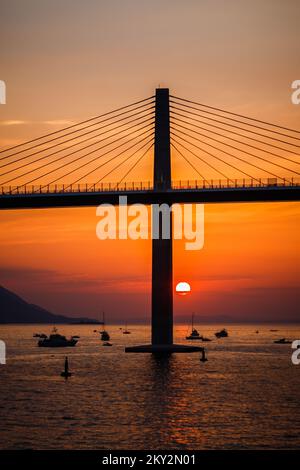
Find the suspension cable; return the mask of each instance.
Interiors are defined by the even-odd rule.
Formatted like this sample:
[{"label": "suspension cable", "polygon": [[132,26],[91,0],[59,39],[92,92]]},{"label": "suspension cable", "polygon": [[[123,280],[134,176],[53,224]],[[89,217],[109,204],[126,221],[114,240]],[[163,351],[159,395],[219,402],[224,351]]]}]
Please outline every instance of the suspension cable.
[{"label": "suspension cable", "polygon": [[135,102],[130,104],[102,114],[94,117],[69,126],[64,128],[44,135],[40,137],[35,138],[25,142],[0,151],[0,153],[1,153],[12,150],[21,146],[23,146],[34,142],[42,139],[56,134],[67,130],[83,124],[87,123],[105,116],[113,114],[120,111],[136,105],[147,101],[154,98],[154,96],[150,96],[150,97]]},{"label": "suspension cable", "polygon": [[95,183],[92,185],[90,189],[96,185],[103,180],[110,174],[125,163],[135,155],[141,150],[145,147],[151,142],[151,144],[147,150],[147,152],[150,150],[153,145],[153,135],[152,138],[144,144],[138,149],[136,150],[129,156],[116,166],[102,177]]},{"label": "suspension cable", "polygon": [[141,156],[127,172],[119,181],[116,186],[117,188],[121,183],[133,170],[145,156],[149,151],[152,148],[153,144],[153,142],[148,149],[147,147],[147,149]]},{"label": "suspension cable", "polygon": [[[174,134],[176,137],[181,139],[185,142],[189,143],[189,144],[213,157],[227,165],[230,166],[241,173],[242,173],[248,177],[257,181],[259,182],[261,181],[257,178],[256,178],[237,167],[228,162],[227,162],[219,157],[216,156],[202,148],[188,141],[182,137],[177,135],[178,134]],[[232,155],[226,152],[223,152],[230,156],[232,156]],[[220,150],[215,147],[211,146],[217,150]],[[236,158],[238,159],[243,161],[243,160],[237,157]]]},{"label": "suspension cable", "polygon": [[[55,163],[60,160],[84,150],[114,137],[128,131],[138,127],[145,123],[149,124],[154,121],[150,118],[128,127],[127,129],[120,130],[117,132],[104,138],[83,147],[67,154],[62,156],[54,161],[48,162],[40,166],[39,168]],[[12,169],[0,174],[0,177],[10,173],[12,173],[22,168],[22,169],[28,166],[50,157],[68,149],[78,145],[91,140],[108,132],[111,132],[111,130],[103,133],[97,134],[84,140],[80,142],[67,147],[68,148],[58,150],[47,155]],[[115,127],[114,130],[124,126],[124,124]],[[36,170],[37,169],[33,169],[27,173],[27,174]]]},{"label": "suspension cable", "polygon": [[200,142],[205,145],[209,146],[214,149],[223,153],[231,157],[239,160],[260,170],[270,174],[271,175],[275,177],[281,179],[285,179],[272,172],[261,167],[242,158],[228,152],[224,150],[214,146],[210,144],[209,143],[190,135],[182,131],[180,131],[182,134],[187,136],[195,140]]},{"label": "suspension cable", "polygon": [[[203,162],[219,174],[230,181],[232,181],[228,176],[201,157],[193,152],[192,150],[188,148],[183,144],[172,137],[172,141],[173,141],[178,145],[179,145],[183,148],[189,152],[198,159]],[[223,163],[227,164],[228,163],[219,158],[214,156],[214,155],[207,151],[199,147],[196,147],[205,153],[219,160]],[[179,138],[181,137],[177,136],[175,136]]]},{"label": "suspension cable", "polygon": [[[220,142],[219,140],[201,133],[193,130],[181,125],[181,124],[176,123],[177,126],[201,136],[207,138],[216,142],[222,145],[224,145],[235,150],[246,154],[252,157],[256,158],[265,162],[268,164],[273,165],[280,168],[293,173],[300,175],[300,172],[295,171],[288,168],[284,166],[274,162],[272,162],[260,156],[253,154],[252,153],[242,149],[236,147],[224,142]],[[184,132],[180,131],[181,132],[185,135],[186,135],[197,140],[196,138]],[[218,149],[218,150],[223,151],[222,149]]]},{"label": "suspension cable", "polygon": [[[274,132],[274,131],[250,124],[250,123],[243,122],[232,118],[208,111],[185,105],[186,104],[170,101],[170,103],[174,103],[177,105],[179,105],[187,108],[196,110],[196,111],[219,117],[223,119],[227,119],[237,123],[256,128],[261,130],[265,130],[270,133]],[[300,148],[300,145],[280,139],[277,138],[273,136],[265,135],[264,137],[289,145],[299,148]],[[254,133],[256,132],[247,129],[247,132],[251,132]],[[291,138],[291,135],[287,137]],[[201,117],[206,117],[201,115]],[[229,124],[227,124],[231,126],[233,125]],[[261,135],[263,134],[259,134],[257,135]],[[194,114],[196,113],[191,113]]]},{"label": "suspension cable", "polygon": [[[241,144],[269,154],[276,157],[283,159],[292,163],[300,165],[300,161],[296,161],[280,155],[250,144],[249,143],[238,140],[231,137],[214,131],[197,125],[185,120],[181,119],[176,116],[187,117],[178,113],[170,112],[175,116],[175,120],[179,121],[198,128],[203,130],[225,138]],[[225,129],[219,126],[217,126],[194,119],[193,120],[218,129],[238,135],[239,137],[246,138],[250,139],[263,144],[264,145],[269,145],[261,141],[261,140],[245,136],[239,133]],[[280,149],[285,151],[285,149]],[[300,154],[295,154],[299,156]]]},{"label": "suspension cable", "polygon": [[[71,183],[72,184],[68,186],[72,186],[72,185],[77,183],[83,179],[96,171],[100,168],[104,166],[120,156],[121,155],[125,153],[125,151],[123,151],[121,152],[115,156],[112,157],[108,160],[102,164],[91,170],[87,173],[82,176],[75,181]],[[149,135],[146,136],[138,142],[126,149],[126,151],[131,150],[131,148],[132,148],[140,143],[144,140],[148,138],[149,138]],[[70,172],[69,172],[67,176],[75,171],[76,171],[81,168],[78,168],[74,170]],[[153,132],[150,136],[150,138],[153,134]],[[65,174],[64,177],[66,176]]]},{"label": "suspension cable", "polygon": [[[279,129],[286,130],[290,132],[294,132],[300,134],[300,131],[279,125],[268,122],[261,120],[236,113],[225,110],[219,108],[206,105],[207,104],[200,103],[171,95],[169,95],[173,98],[186,102],[217,111],[245,119],[246,119],[262,124],[274,127]],[[271,132],[278,133],[285,136],[299,140],[300,140],[300,138],[281,133],[271,130],[269,131]]]},{"label": "suspension cable", "polygon": [[171,145],[177,152],[193,169],[205,182],[210,183],[205,178],[198,170],[189,160],[175,145],[171,142]]},{"label": "suspension cable", "polygon": [[[124,123],[121,124],[98,134],[95,136],[91,136],[90,139],[92,139],[103,134],[113,131],[113,130],[128,124],[142,118],[153,115],[153,111],[137,118],[127,122],[123,122],[127,120],[127,119],[145,112],[146,108],[145,110],[133,114],[129,116],[124,117],[114,122],[103,125],[105,126],[98,127],[82,134],[63,141],[50,146],[44,149],[40,149],[28,155],[23,156],[11,162],[4,164],[0,165],[0,168],[3,168],[25,160],[33,156],[38,155],[44,152],[65,144],[72,141],[79,139],[85,136],[85,135],[89,135],[99,130],[112,126],[120,122]],[[64,147],[53,153],[40,158],[41,159],[51,156],[67,149],[88,141],[89,139],[85,139],[74,144]],[[93,124],[79,130],[80,131],[97,125],[99,124]],[[1,159],[7,158],[6,156]],[[148,110],[152,108],[148,108]]]},{"label": "suspension cable", "polygon": [[[55,168],[47,172],[42,175],[36,177],[30,181],[23,184],[18,187],[21,187],[30,184],[40,178],[42,178],[76,162],[100,150],[110,144],[101,147],[93,150],[90,152],[71,161],[64,164],[57,168]],[[51,184],[55,182],[65,176],[67,176],[78,169],[82,168],[83,166],[87,165],[100,158],[121,147],[127,143],[133,140],[134,140],[147,132],[152,129],[146,129],[148,130],[142,132],[140,135],[136,136],[133,137],[126,142],[123,142],[117,146],[96,157],[90,161],[85,163],[79,167],[64,175],[58,178],[50,183],[48,184]],[[123,138],[120,138],[116,140],[119,140]],[[7,183],[3,183],[2,185],[6,184]]]}]

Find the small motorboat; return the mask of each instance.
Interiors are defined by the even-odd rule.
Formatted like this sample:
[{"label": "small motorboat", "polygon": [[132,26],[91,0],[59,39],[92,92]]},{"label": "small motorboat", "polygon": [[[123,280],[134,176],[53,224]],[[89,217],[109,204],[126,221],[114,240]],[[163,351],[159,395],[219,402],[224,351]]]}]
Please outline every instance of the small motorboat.
[{"label": "small motorboat", "polygon": [[68,377],[72,376],[72,373],[70,372],[69,371],[68,361],[68,357],[65,357],[65,363],[64,370],[65,371],[61,372],[61,376],[65,378],[69,378]]},{"label": "small motorboat", "polygon": [[215,335],[217,338],[228,337],[228,333],[226,329],[224,328],[220,331],[215,333]]},{"label": "small motorboat", "polygon": [[202,334],[201,336],[200,334],[196,328],[194,328],[194,313],[192,316],[192,330],[190,335],[186,336],[186,339],[189,340],[202,340],[203,338]]},{"label": "small motorboat", "polygon": [[275,329],[270,329],[270,332],[277,332],[279,330]]},{"label": "small motorboat", "polygon": [[51,335],[48,337],[43,338],[38,341],[38,346],[41,347],[72,347],[76,345],[78,341],[78,340],[73,337],[72,336],[69,340],[64,336],[57,333],[57,329],[53,327],[53,331]]},{"label": "small motorboat", "polygon": [[275,340],[274,343],[277,344],[292,344],[292,341],[288,340],[285,338],[280,338],[282,339]]},{"label": "small motorboat", "polygon": [[122,333],[125,334],[131,334],[131,333],[127,328],[127,324],[125,324],[125,328]]},{"label": "small motorboat", "polygon": [[104,342],[103,345],[104,346],[112,346],[112,343],[108,342]]},{"label": "small motorboat", "polygon": [[42,333],[43,334],[38,333],[34,333],[36,334],[33,334],[33,337],[43,338],[41,339],[46,338],[47,338],[47,335]]},{"label": "small motorboat", "polygon": [[202,337],[202,341],[204,342],[208,342],[213,341],[211,339],[206,337]]}]

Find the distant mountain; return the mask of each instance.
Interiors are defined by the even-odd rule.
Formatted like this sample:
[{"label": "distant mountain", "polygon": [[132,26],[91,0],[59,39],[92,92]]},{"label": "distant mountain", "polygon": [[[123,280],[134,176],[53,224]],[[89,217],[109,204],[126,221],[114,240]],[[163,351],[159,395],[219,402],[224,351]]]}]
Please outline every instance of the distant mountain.
[{"label": "distant mountain", "polygon": [[56,323],[54,324],[63,323],[98,323],[97,320],[85,318],[73,318],[60,315],[56,315],[36,305],[27,303],[27,302],[17,295],[1,286],[0,287],[0,324],[9,323]]}]

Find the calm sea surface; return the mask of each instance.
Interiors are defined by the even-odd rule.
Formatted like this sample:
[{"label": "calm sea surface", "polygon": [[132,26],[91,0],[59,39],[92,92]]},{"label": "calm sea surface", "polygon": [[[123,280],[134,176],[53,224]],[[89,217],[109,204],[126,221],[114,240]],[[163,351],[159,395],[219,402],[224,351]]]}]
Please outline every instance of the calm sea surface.
[{"label": "calm sea surface", "polygon": [[[59,333],[69,335],[81,335],[75,348],[54,349],[37,347],[37,339],[31,336],[36,332],[50,333],[52,326],[0,326],[0,338],[7,344],[7,365],[0,365],[0,449],[11,449],[184,449],[300,448],[300,367],[291,363],[291,345],[275,345],[272,340],[282,337],[300,340],[300,326],[280,326],[228,325],[229,337],[204,344],[208,352],[208,362],[200,363],[198,354],[177,354],[160,360],[148,354],[124,354],[124,345],[148,343],[150,329],[144,326],[132,325],[132,335],[123,335],[118,325],[108,326],[113,347],[103,347],[94,326],[59,326]],[[179,325],[175,328],[175,342],[186,343],[187,326]],[[74,376],[67,380],[60,377],[66,353]],[[200,332],[214,339],[214,332],[225,325],[201,325]],[[273,327],[279,332],[269,332]]]}]

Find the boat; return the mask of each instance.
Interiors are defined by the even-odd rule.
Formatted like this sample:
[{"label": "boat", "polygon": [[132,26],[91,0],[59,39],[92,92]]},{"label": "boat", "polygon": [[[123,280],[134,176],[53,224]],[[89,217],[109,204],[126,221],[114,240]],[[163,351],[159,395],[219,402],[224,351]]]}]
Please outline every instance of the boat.
[{"label": "boat", "polygon": [[228,337],[228,333],[226,329],[224,328],[218,332],[215,333],[215,335],[217,338]]},{"label": "boat", "polygon": [[206,337],[202,337],[202,341],[204,342],[208,342],[213,341],[211,339]]},{"label": "boat", "polygon": [[103,345],[104,346],[112,346],[112,343],[108,342],[104,342]]},{"label": "boat", "polygon": [[110,336],[108,332],[105,329],[105,315],[103,311],[103,320],[102,324],[103,326],[103,330],[99,331],[101,341],[108,341],[110,340]]},{"label": "boat", "polygon": [[123,334],[131,334],[131,333],[127,328],[127,324],[125,324],[125,329],[123,330]]},{"label": "boat", "polygon": [[189,340],[202,340],[203,338],[203,336],[199,334],[198,330],[195,328],[194,327],[194,314],[192,314],[192,331],[190,335],[186,336],[186,339]]},{"label": "boat", "polygon": [[42,333],[43,334],[38,333],[34,333],[36,334],[33,334],[33,337],[43,338],[41,339],[46,338],[47,338],[47,335]]},{"label": "boat", "polygon": [[72,337],[68,339],[64,336],[57,333],[57,329],[53,327],[53,332],[47,337],[39,340],[38,342],[38,346],[41,347],[72,347],[76,345],[78,341],[78,340],[73,337]]},{"label": "boat", "polygon": [[292,344],[292,341],[290,341],[285,338],[280,338],[282,339],[275,340],[274,343],[277,344]]},{"label": "boat", "polygon": [[101,341],[108,341],[110,338],[110,336],[108,332],[104,330],[105,331],[103,331],[99,334],[101,335],[100,337]]},{"label": "boat", "polygon": [[270,332],[277,332],[279,330],[277,329],[270,329]]}]

